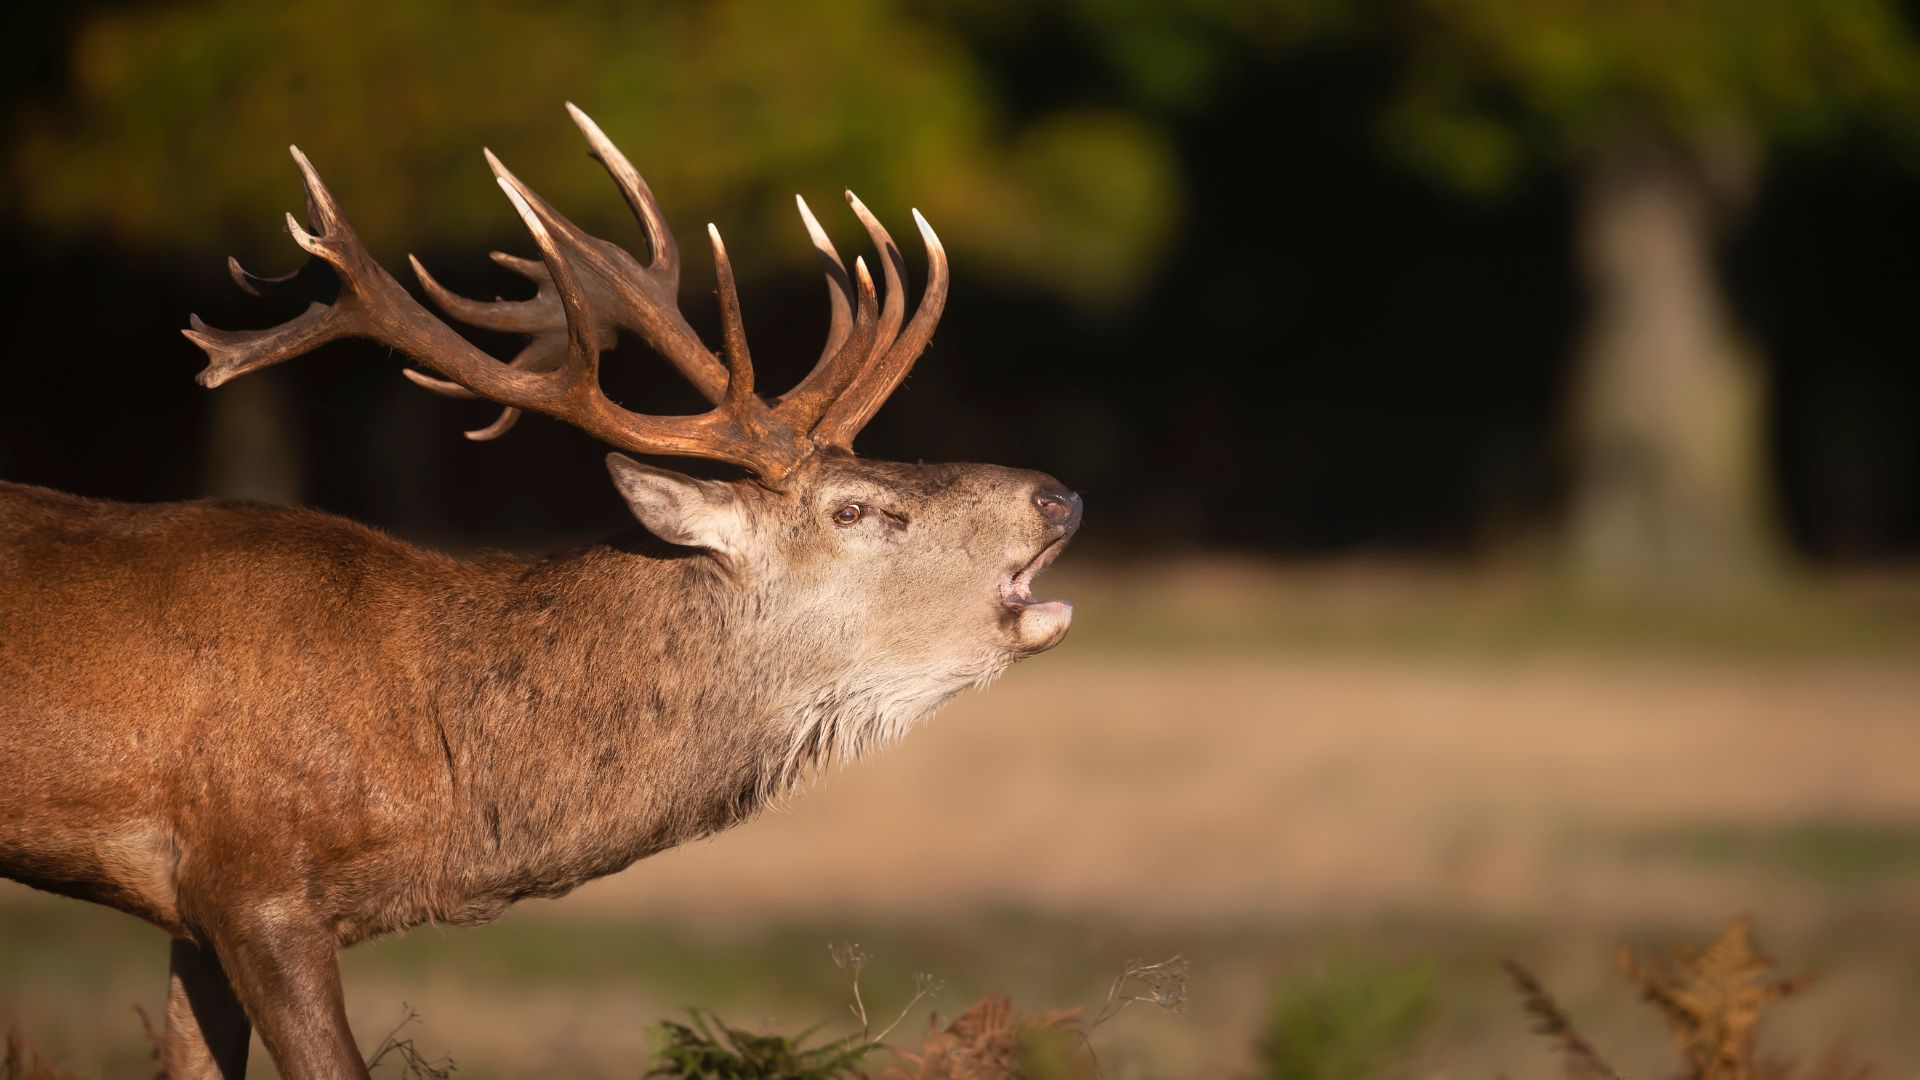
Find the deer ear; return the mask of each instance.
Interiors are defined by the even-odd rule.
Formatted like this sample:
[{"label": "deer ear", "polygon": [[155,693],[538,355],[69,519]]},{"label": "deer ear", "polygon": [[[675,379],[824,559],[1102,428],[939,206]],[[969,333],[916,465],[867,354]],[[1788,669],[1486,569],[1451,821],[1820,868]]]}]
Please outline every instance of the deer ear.
[{"label": "deer ear", "polygon": [[733,554],[740,550],[745,522],[731,486],[721,482],[699,479],[639,462],[616,452],[606,458],[613,481],[638,521],[659,538],[673,544]]}]

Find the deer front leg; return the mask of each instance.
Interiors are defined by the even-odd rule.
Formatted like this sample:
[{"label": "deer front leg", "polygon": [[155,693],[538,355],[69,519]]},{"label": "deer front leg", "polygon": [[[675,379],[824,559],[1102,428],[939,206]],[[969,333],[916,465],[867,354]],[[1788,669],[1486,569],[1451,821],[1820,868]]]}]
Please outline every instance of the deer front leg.
[{"label": "deer front leg", "polygon": [[305,916],[295,905],[271,901],[223,913],[212,928],[212,940],[233,991],[259,1033],[284,1080],[367,1080],[369,1073],[357,1049],[346,1016],[334,937],[323,921]]},{"label": "deer front leg", "polygon": [[170,1080],[244,1080],[251,1030],[246,1014],[230,988],[226,975],[211,949],[178,938],[171,943],[169,988],[163,1056],[163,1074]]}]

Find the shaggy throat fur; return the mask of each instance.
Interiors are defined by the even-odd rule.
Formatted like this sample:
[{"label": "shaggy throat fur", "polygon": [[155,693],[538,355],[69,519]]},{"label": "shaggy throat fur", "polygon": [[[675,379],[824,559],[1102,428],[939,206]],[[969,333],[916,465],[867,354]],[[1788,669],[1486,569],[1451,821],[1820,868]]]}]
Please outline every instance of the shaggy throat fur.
[{"label": "shaggy throat fur", "polygon": [[895,744],[917,724],[963,690],[986,687],[1008,667],[1014,658],[995,656],[978,665],[944,671],[883,666],[858,669],[827,686],[775,721],[784,741],[778,743],[763,775],[762,803],[775,804],[817,769],[854,762]]}]

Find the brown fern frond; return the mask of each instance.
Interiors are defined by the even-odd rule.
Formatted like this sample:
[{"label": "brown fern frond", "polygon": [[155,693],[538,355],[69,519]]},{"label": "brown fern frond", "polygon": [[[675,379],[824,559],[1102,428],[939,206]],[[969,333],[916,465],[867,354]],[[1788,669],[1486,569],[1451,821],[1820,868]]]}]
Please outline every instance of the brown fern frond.
[{"label": "brown fern frond", "polygon": [[1623,946],[1618,955],[1622,971],[1640,990],[1643,998],[1664,1014],[1673,1030],[1675,1045],[1687,1068],[1686,1080],[1764,1080],[1754,1056],[1763,1013],[1767,1007],[1808,987],[1814,981],[1809,975],[1780,981],[1768,978],[1776,960],[1754,947],[1751,916],[1741,916],[1705,949],[1676,944],[1649,956],[1645,963],[1629,948]]},{"label": "brown fern frond", "polygon": [[[1078,1009],[1055,1010],[1034,1017],[1016,1013],[1009,997],[990,993],[942,1028],[937,1012],[930,1018],[929,1029],[919,1049],[893,1049],[900,1061],[877,1072],[875,1080],[1015,1080],[1023,1075],[1023,1060],[1036,1041],[1057,1035],[1078,1036],[1085,1027]],[[1090,1068],[1061,1075],[1092,1076]],[[1060,1044],[1069,1047],[1077,1043],[1077,1038]]]}]

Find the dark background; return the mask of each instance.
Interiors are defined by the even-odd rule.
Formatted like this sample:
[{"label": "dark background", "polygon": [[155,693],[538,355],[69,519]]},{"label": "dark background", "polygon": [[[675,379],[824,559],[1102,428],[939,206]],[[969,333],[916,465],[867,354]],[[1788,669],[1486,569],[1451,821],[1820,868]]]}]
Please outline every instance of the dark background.
[{"label": "dark background", "polygon": [[[1172,231],[1123,295],[1083,304],[957,246],[952,305],[931,351],[861,442],[863,453],[903,458],[987,460],[1049,469],[1086,491],[1094,513],[1087,546],[1123,553],[1220,546],[1277,555],[1501,553],[1555,532],[1573,480],[1565,425],[1586,302],[1572,250],[1578,163],[1544,154],[1489,193],[1463,191],[1395,158],[1378,135],[1409,61],[1405,28],[1246,41],[1194,18],[1210,72],[1203,92],[1166,105],[1120,70],[1071,5],[979,19],[937,5],[899,15],[962,54],[1009,125],[1056,109],[1093,107],[1144,118],[1170,145],[1177,188]],[[1716,241],[1727,297],[1769,385],[1762,423],[1770,512],[1794,560],[1826,567],[1907,559],[1920,549],[1920,372],[1912,313],[1920,182],[1905,144],[1842,109],[1817,139],[1767,142],[1747,210]],[[194,386],[200,354],[176,333],[192,310],[219,326],[260,326],[295,309],[264,309],[230,287],[218,252],[240,248],[264,273],[290,269],[298,252],[179,220],[156,240],[74,211],[50,225],[20,193],[47,154],[14,153],[0,238],[0,284],[11,340],[0,410],[0,476],[99,496],[137,500],[190,498],[223,488],[208,440],[215,395]],[[496,445],[472,446],[457,436],[491,410],[430,399],[396,377],[396,360],[351,343],[259,376],[279,389],[271,427],[285,438],[298,469],[283,495],[421,537],[528,544],[616,526],[620,513],[587,439],[536,417]],[[74,58],[94,23],[148,18],[138,4],[29,5],[8,14],[6,104],[16,147],[28,128],[59,133],[47,145],[97,148],[114,130],[91,119],[112,106],[75,87]],[[750,330],[767,385],[797,376],[825,323],[818,283],[786,250],[783,265],[741,258]],[[429,127],[403,135],[459,162],[445,172],[396,173],[377,191],[335,182],[350,211],[389,199],[491,194],[473,147]],[[500,206],[490,235],[404,237],[455,287],[483,295],[515,286],[478,256],[490,242],[531,254]],[[281,205],[298,205],[297,178],[275,140],[216,131],[187,168],[214,201],[227,169],[279,169]],[[609,358],[609,388],[628,402],[691,409],[691,395],[664,384],[665,365],[628,342]],[[682,303],[710,341],[715,318],[704,251],[690,250]],[[676,149],[606,124],[642,166]],[[573,137],[555,99],[523,104],[557,138]],[[354,49],[357,36],[313,27],[322,54]],[[533,170],[601,181],[573,156]],[[699,249],[697,222],[665,200],[688,248]],[[218,113],[170,120],[182,129],[225,123]],[[231,199],[269,229],[276,211]],[[101,166],[140,170],[139,157],[105,155]],[[194,15],[214,27],[229,11],[215,4]],[[911,232],[903,212],[885,207],[898,235]],[[605,186],[596,223],[619,205]],[[399,247],[379,254],[400,272]]]}]

